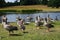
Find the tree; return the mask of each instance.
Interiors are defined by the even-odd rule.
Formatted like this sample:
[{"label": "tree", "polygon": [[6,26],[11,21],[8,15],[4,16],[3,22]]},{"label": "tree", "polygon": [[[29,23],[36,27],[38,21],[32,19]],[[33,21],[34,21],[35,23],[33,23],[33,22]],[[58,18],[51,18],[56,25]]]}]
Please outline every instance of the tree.
[{"label": "tree", "polygon": [[4,1],[6,0],[0,0],[0,6],[1,8],[4,7],[6,2]]},{"label": "tree", "polygon": [[43,5],[47,5],[48,1],[49,0],[42,0],[42,3]]},{"label": "tree", "polygon": [[30,5],[39,4],[39,0],[20,0],[20,4],[23,5]]},{"label": "tree", "polygon": [[60,0],[52,0],[54,1],[51,0],[48,2],[48,6],[59,8],[60,6]]},{"label": "tree", "polygon": [[17,2],[18,2],[18,0],[14,1]]},{"label": "tree", "polygon": [[20,5],[20,2],[17,2],[20,0],[16,0],[13,4],[17,6]]}]

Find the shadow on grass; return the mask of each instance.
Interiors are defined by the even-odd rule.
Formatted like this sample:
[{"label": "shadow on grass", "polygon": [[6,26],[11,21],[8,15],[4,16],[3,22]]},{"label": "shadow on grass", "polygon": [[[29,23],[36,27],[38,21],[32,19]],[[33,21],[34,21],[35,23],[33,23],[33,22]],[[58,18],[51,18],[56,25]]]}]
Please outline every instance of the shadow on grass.
[{"label": "shadow on grass", "polygon": [[49,32],[56,32],[56,30],[52,30]]},{"label": "shadow on grass", "polygon": [[29,33],[27,32],[22,32],[25,33]]},{"label": "shadow on grass", "polygon": [[24,36],[21,34],[9,34],[9,36]]},{"label": "shadow on grass", "polygon": [[[9,34],[9,36],[23,36],[23,34]],[[23,32],[24,34],[29,32]]]}]

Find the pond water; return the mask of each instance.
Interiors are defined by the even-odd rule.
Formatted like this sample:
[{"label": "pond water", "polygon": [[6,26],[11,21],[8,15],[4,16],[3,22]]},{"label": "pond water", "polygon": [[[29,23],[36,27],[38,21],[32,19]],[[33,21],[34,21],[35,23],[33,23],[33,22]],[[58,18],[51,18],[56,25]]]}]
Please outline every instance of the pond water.
[{"label": "pond water", "polygon": [[7,19],[8,17],[8,22],[16,22],[16,17],[19,16],[21,16],[19,17],[26,20],[27,16],[29,16],[33,18],[33,22],[34,21],[36,16],[40,16],[40,17],[44,18],[48,16],[48,14],[50,15],[50,18],[55,19],[57,15],[57,17],[60,21],[60,13],[36,13],[28,14],[20,14],[12,13],[8,13],[10,14],[6,14]]}]

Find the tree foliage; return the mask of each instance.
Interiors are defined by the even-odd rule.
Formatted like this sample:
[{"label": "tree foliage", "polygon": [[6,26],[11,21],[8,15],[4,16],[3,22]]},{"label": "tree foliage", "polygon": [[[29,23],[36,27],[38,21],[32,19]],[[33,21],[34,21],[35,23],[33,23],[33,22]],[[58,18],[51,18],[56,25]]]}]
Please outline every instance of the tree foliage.
[{"label": "tree foliage", "polygon": [[1,8],[5,6],[5,0],[0,0],[0,6]]},{"label": "tree foliage", "polygon": [[0,5],[1,9],[3,7],[13,6],[24,5],[39,5],[37,4],[46,5],[52,7],[54,7],[59,8],[60,6],[60,0],[20,0],[20,2],[18,2],[18,0],[15,1],[14,3],[10,2],[6,3],[5,0],[0,0]]},{"label": "tree foliage", "polygon": [[42,4],[45,5],[49,4],[48,3],[48,0],[42,0]]},{"label": "tree foliage", "polygon": [[60,6],[60,0],[52,0],[54,1],[50,0],[48,3],[48,6],[53,7],[59,8]]},{"label": "tree foliage", "polygon": [[20,4],[23,5],[33,5],[41,3],[39,1],[39,0],[20,0]]}]

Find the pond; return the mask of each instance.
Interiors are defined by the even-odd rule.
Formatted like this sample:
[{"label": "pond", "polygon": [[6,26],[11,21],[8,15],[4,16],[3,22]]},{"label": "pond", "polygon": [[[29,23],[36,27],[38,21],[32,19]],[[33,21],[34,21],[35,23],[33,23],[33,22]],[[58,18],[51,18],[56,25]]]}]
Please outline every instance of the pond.
[{"label": "pond", "polygon": [[48,16],[48,14],[50,15],[50,18],[55,19],[57,15],[57,17],[60,21],[60,13],[36,13],[28,14],[22,14],[18,13],[20,14],[14,13],[9,13],[7,14],[6,15],[7,19],[8,17],[8,22],[16,22],[16,17],[19,16],[21,17],[19,18],[25,19],[27,21],[26,19],[28,15],[29,16],[33,18],[33,22],[34,21],[36,16],[40,16],[40,17],[44,18]]}]

